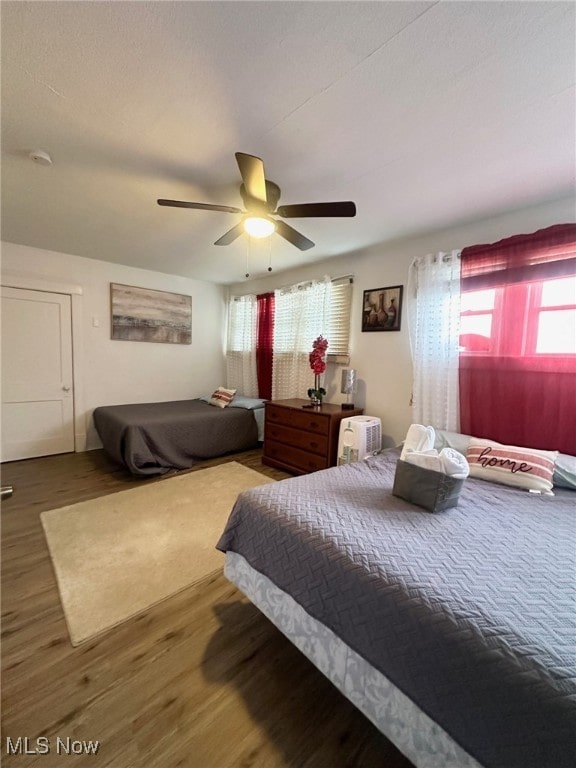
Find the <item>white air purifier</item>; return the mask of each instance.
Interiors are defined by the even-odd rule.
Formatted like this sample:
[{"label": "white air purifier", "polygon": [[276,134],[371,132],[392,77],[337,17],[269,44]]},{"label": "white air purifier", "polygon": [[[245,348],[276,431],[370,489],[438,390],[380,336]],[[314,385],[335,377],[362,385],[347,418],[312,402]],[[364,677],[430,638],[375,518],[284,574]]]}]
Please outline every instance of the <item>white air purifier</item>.
[{"label": "white air purifier", "polygon": [[361,415],[342,419],[340,427],[338,450],[338,465],[347,464],[365,459],[380,452],[381,448],[381,420],[377,417]]}]

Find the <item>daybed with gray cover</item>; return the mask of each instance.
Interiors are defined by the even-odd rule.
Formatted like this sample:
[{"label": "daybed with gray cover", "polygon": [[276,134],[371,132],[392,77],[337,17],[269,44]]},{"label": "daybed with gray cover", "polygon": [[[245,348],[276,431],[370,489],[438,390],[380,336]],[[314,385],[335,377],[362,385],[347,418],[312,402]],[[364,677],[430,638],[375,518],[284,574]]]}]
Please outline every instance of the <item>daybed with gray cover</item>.
[{"label": "daybed with gray cover", "polygon": [[93,415],[95,427],[107,453],[135,475],[147,476],[163,474],[173,469],[187,469],[197,461],[255,447],[262,438],[264,401],[236,396],[228,407],[220,408],[209,404],[205,398],[177,401],[96,407]]},{"label": "daybed with gray cover", "polygon": [[556,487],[550,497],[468,477],[456,507],[433,515],[391,494],[399,451],[391,450],[368,460],[250,489],[240,495],[217,547],[226,553],[225,574],[419,768],[570,768],[576,765],[576,492]]}]

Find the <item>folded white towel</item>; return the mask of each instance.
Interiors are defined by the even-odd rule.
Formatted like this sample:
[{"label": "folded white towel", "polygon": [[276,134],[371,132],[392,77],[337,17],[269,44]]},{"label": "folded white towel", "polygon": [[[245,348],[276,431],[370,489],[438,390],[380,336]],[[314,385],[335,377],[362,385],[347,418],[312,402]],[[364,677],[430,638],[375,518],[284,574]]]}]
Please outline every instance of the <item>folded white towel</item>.
[{"label": "folded white towel", "polygon": [[441,471],[445,474],[458,479],[465,479],[469,474],[470,469],[466,457],[454,449],[450,448],[444,448],[440,453],[439,457],[442,467]]},{"label": "folded white towel", "polygon": [[463,479],[467,477],[469,473],[469,466],[467,460],[463,455],[451,448],[445,448],[439,453],[434,449],[427,451],[408,451],[403,460],[412,464],[459,479]]},{"label": "folded white towel", "polygon": [[408,463],[413,464],[426,469],[437,472],[442,472],[442,464],[438,452],[434,450],[421,452],[419,451],[411,451],[407,452],[403,460]]},{"label": "folded white towel", "polygon": [[400,459],[405,460],[406,454],[411,451],[423,452],[432,450],[434,448],[435,436],[435,432],[433,427],[416,424],[412,424],[409,428],[404,443]]}]

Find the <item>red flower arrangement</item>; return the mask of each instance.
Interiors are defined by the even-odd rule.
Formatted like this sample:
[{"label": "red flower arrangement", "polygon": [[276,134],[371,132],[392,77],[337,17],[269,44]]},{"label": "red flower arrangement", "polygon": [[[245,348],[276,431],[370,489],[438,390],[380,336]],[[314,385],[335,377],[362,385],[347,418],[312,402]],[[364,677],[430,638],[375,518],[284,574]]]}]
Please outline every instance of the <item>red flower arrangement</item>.
[{"label": "red flower arrangement", "polygon": [[321,335],[315,339],[313,343],[313,348],[309,355],[310,366],[314,373],[317,375],[323,374],[326,368],[326,363],[324,358],[328,345],[328,341]]},{"label": "red flower arrangement", "polygon": [[309,388],[307,394],[315,404],[321,404],[323,395],[326,395],[326,390],[320,386],[320,375],[325,372],[326,366],[325,356],[328,345],[328,341],[321,335],[314,340],[312,350],[309,355],[310,366],[315,375],[315,384],[314,388]]}]

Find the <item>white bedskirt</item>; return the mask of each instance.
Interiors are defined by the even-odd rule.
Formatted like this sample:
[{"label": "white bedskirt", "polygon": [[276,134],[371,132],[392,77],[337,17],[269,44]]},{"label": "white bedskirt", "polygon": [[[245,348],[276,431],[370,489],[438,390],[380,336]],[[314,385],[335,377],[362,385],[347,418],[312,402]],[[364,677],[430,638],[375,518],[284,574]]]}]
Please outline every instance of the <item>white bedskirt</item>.
[{"label": "white bedskirt", "polygon": [[377,728],[418,768],[483,768],[480,764],[453,741],[451,737],[382,674],[373,667],[324,625],[313,618],[291,597],[263,575],[253,569],[241,555],[228,551],[226,555],[224,573],[250,600]]}]

